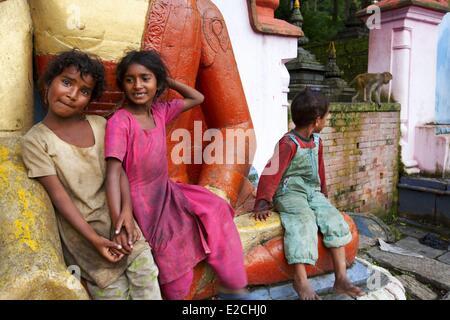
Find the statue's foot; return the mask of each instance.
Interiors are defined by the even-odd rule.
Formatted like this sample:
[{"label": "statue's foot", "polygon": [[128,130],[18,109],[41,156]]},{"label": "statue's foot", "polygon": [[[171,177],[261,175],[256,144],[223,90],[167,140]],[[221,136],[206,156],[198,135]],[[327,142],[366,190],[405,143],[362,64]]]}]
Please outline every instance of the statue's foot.
[{"label": "statue's foot", "polygon": [[362,296],[365,294],[363,290],[356,286],[352,284],[348,278],[344,278],[342,279],[336,279],[334,286],[334,291],[339,294],[346,294],[354,298]]},{"label": "statue's foot", "polygon": [[321,299],[310,285],[309,281],[307,281],[303,282],[298,280],[294,280],[293,286],[298,295],[301,301],[302,300],[321,300]]}]

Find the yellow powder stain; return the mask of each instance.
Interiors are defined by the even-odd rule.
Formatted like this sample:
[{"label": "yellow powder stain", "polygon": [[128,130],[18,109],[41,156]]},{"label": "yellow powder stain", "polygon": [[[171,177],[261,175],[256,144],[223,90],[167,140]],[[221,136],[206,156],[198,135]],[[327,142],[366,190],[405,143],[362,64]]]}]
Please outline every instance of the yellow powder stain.
[{"label": "yellow powder stain", "polygon": [[38,247],[38,245],[36,241],[31,238],[31,233],[29,227],[29,225],[20,220],[15,220],[14,224],[15,226],[15,233],[16,239],[19,239],[19,243],[27,245],[32,251],[37,251]]},{"label": "yellow powder stain", "polygon": [[265,221],[255,220],[253,216],[249,215],[244,217],[242,216],[238,217],[235,221],[238,228],[239,232],[257,232],[262,231],[266,229],[271,229],[279,227],[281,225],[281,221],[278,214],[272,213]]},{"label": "yellow powder stain", "polygon": [[1,185],[5,188],[8,188],[9,186],[9,181],[7,172],[6,168],[2,165],[0,165],[0,181]]},{"label": "yellow powder stain", "polygon": [[35,216],[33,212],[29,208],[29,199],[32,199],[33,197],[30,193],[23,189],[19,189],[17,193],[18,198],[19,202],[23,209],[22,216],[23,214],[23,219],[19,219],[15,220],[15,233],[16,239],[19,239],[20,243],[25,244],[32,250],[35,251],[38,249],[38,245],[37,241],[33,240],[31,235],[30,226],[35,225]]},{"label": "yellow powder stain", "polygon": [[2,162],[8,160],[9,156],[9,151],[6,147],[0,146],[0,162]]}]

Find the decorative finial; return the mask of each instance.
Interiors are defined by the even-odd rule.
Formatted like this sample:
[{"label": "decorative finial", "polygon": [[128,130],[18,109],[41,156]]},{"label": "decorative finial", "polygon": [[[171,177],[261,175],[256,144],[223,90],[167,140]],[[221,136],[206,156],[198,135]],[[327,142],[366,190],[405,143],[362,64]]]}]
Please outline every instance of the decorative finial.
[{"label": "decorative finial", "polygon": [[292,10],[291,15],[289,21],[292,24],[300,28],[302,28],[303,22],[303,17],[300,10],[300,4],[299,0],[295,0]]},{"label": "decorative finial", "polygon": [[335,45],[334,41],[331,41],[329,46],[328,53],[328,62],[326,66],[325,78],[341,78],[343,74],[343,73],[339,68],[336,62],[336,52]]},{"label": "decorative finial", "polygon": [[330,43],[328,51],[329,53],[329,58],[336,59],[336,51],[334,41],[333,41],[331,42]]}]

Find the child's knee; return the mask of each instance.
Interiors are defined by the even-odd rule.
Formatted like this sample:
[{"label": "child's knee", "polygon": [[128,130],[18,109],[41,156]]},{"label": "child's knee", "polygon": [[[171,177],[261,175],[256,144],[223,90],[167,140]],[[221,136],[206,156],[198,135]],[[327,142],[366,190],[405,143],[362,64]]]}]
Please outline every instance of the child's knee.
[{"label": "child's knee", "polygon": [[329,225],[326,233],[323,233],[323,241],[325,246],[329,248],[334,248],[344,246],[351,242],[352,238],[352,233],[351,235],[350,229],[346,221],[343,219]]}]

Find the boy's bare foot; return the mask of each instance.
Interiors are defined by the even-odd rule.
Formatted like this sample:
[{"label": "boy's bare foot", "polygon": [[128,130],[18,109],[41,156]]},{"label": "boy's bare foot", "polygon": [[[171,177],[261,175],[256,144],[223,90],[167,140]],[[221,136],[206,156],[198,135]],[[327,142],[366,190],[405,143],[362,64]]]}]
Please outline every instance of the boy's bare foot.
[{"label": "boy's bare foot", "polygon": [[299,296],[300,300],[321,300],[321,299],[310,285],[309,281],[302,282],[294,279],[293,286],[295,290]]},{"label": "boy's bare foot", "polygon": [[348,278],[344,278],[340,279],[336,279],[334,286],[334,291],[339,294],[346,294],[354,298],[359,297],[365,295],[364,291],[350,282]]}]

